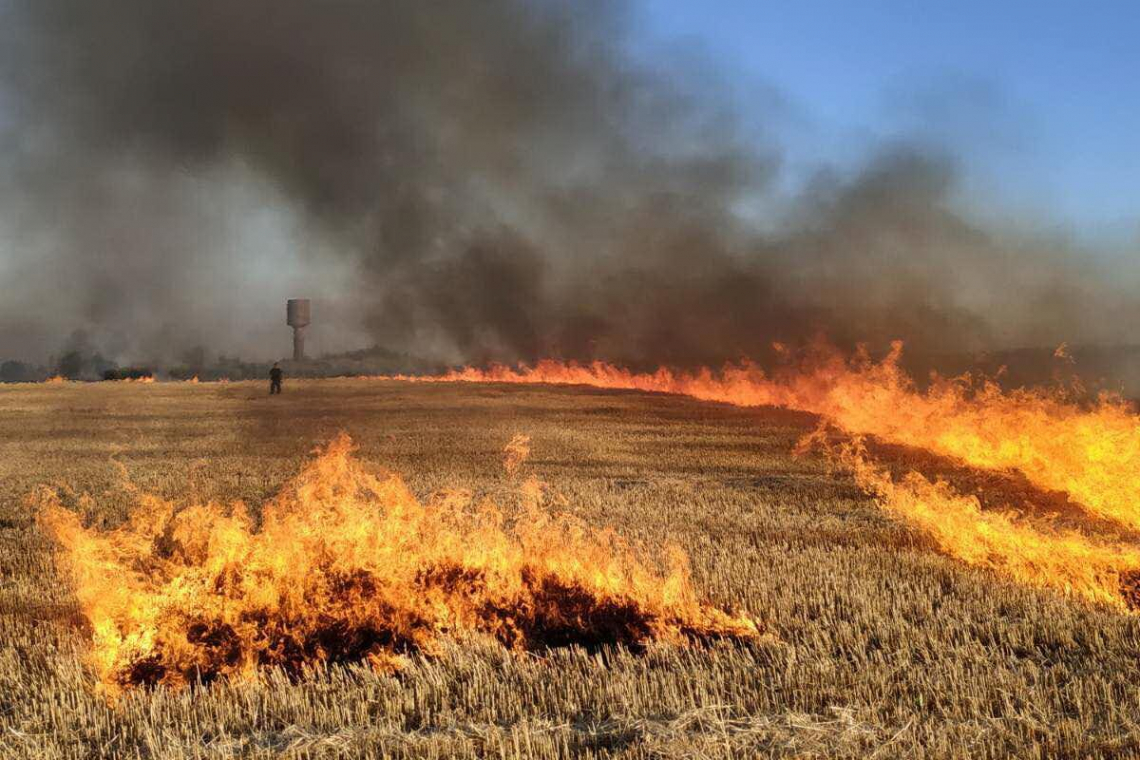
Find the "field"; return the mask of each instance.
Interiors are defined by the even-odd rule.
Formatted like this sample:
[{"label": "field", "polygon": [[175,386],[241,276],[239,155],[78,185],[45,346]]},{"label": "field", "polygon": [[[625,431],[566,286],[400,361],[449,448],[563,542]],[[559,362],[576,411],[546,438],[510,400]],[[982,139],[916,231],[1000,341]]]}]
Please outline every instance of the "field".
[{"label": "field", "polygon": [[[284,396],[270,398],[262,384],[38,384],[0,388],[0,756],[7,758],[450,757],[630,757],[1071,758],[1140,756],[1140,619],[967,567],[937,551],[928,537],[891,517],[817,456],[792,457],[794,443],[817,424],[811,415],[769,408],[740,408],[656,394],[562,387],[317,380],[288,383]],[[515,654],[482,640],[454,641],[440,657],[421,658],[396,675],[378,674],[363,666],[329,669],[295,682],[276,672],[255,681],[179,691],[137,691],[113,705],[93,691],[94,678],[82,663],[91,634],[25,498],[39,483],[92,494],[102,524],[121,523],[132,502],[116,462],[140,490],[169,498],[240,499],[258,506],[304,465],[313,449],[344,430],[370,467],[399,472],[418,495],[460,487],[510,506],[517,498],[518,482],[503,471],[503,448],[517,432],[530,436],[531,453],[521,470],[547,484],[548,505],[655,547],[676,543],[690,555],[696,586],[712,603],[748,611],[769,634],[757,642],[688,648],[655,645],[648,652],[557,650],[543,656]]]}]

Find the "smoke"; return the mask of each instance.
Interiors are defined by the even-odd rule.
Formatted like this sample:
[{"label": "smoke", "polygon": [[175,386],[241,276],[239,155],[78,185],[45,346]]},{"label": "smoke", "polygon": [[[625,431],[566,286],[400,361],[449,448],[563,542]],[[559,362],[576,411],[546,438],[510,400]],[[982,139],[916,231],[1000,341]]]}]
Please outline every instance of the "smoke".
[{"label": "smoke", "polygon": [[954,208],[955,166],[945,155],[904,145],[884,146],[854,175],[822,171],[776,224],[759,224],[757,212],[777,196],[779,150],[757,144],[714,75],[630,55],[632,8],[616,1],[323,0],[8,0],[0,5],[0,192],[4,249],[12,251],[0,290],[0,319],[23,328],[0,344],[0,353],[31,351],[82,324],[119,355],[145,359],[224,338],[226,351],[289,342],[282,311],[286,296],[310,295],[324,348],[346,348],[366,342],[454,362],[509,361],[551,357],[694,365],[765,353],[771,341],[797,342],[824,333],[840,344],[902,338],[921,351],[948,352],[1045,342],[1121,340],[1140,310],[1120,283],[1121,271],[1099,272],[1094,258],[1061,241],[975,225]]}]

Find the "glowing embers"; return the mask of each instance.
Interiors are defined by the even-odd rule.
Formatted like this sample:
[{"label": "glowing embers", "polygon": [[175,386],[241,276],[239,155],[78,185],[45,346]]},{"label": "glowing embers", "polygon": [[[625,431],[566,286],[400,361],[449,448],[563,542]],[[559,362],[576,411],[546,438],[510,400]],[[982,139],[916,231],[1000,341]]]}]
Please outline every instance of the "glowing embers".
[{"label": "glowing embers", "polygon": [[750,639],[759,635],[757,626],[748,616],[731,614],[702,603],[695,594],[683,554],[671,551],[665,573],[653,572],[627,543],[610,530],[596,531],[568,517],[546,515],[533,504],[512,522],[490,504],[475,506],[463,494],[446,494],[422,504],[395,474],[376,478],[351,457],[351,441],[341,434],[264,508],[258,525],[242,505],[196,504],[180,510],[167,501],[141,494],[129,522],[107,533],[82,527],[77,515],[61,506],[58,494],[45,488],[36,495],[42,522],[59,545],[61,562],[74,579],[77,596],[93,630],[92,665],[109,693],[142,684],[180,685],[225,676],[248,676],[258,668],[276,666],[295,674],[317,663],[366,661],[381,669],[396,669],[410,652],[435,653],[446,634],[483,633],[515,650],[539,650],[551,646],[620,644],[638,650],[654,639],[679,644],[722,638]]}]

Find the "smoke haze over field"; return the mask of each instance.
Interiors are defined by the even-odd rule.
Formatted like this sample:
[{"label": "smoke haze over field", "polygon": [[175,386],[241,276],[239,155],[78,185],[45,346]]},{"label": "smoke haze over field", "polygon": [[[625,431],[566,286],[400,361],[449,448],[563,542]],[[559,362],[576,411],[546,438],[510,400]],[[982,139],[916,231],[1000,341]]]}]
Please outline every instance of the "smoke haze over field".
[{"label": "smoke haze over field", "polygon": [[218,351],[285,354],[284,299],[298,294],[313,297],[315,342],[326,351],[374,343],[451,362],[515,361],[547,356],[637,363],[711,363],[764,352],[772,340],[796,342],[823,333],[840,344],[901,338],[920,350],[953,351],[1048,343],[1135,341],[1137,272],[1054,239],[982,227],[954,209],[955,163],[935,150],[883,145],[854,177],[821,173],[777,223],[755,221],[774,200],[780,148],[758,144],[717,82],[667,61],[650,64],[628,53],[630,9],[616,2],[291,0],[4,0],[0,2],[0,286],[1,356],[43,357],[81,325],[113,359],[161,359],[199,343]]}]

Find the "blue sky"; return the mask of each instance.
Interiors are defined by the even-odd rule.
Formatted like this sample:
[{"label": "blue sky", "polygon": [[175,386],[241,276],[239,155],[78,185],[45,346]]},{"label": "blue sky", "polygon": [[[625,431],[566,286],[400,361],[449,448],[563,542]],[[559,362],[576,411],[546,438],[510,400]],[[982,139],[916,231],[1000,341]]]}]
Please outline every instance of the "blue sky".
[{"label": "blue sky", "polygon": [[984,214],[1042,220],[1083,240],[1134,243],[1140,239],[1140,2],[1097,2],[1008,0],[941,2],[785,0],[640,0],[639,35],[650,45],[683,54],[690,48],[714,60],[729,76],[750,120],[774,134],[783,149],[788,181],[795,181],[822,163],[851,168],[884,140],[911,139],[939,145],[961,161],[963,202]]}]

